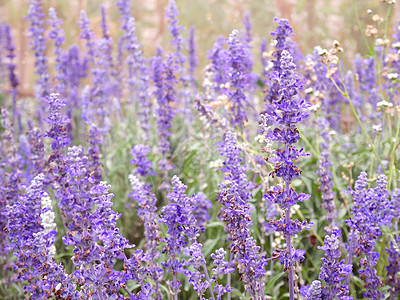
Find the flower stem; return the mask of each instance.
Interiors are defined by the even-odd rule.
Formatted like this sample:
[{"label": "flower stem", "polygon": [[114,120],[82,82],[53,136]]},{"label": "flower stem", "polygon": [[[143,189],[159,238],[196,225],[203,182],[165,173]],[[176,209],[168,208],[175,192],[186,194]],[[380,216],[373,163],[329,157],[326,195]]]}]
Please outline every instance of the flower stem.
[{"label": "flower stem", "polygon": [[[290,300],[294,300],[294,284],[293,279],[292,260],[291,262],[292,256],[292,252],[291,237],[290,235],[286,235],[286,241],[289,259],[288,273],[289,285],[289,298]],[[290,223],[290,207],[286,209],[286,224],[289,225]],[[290,188],[289,187],[289,185],[290,184],[286,183],[286,189]]]},{"label": "flower stem", "polygon": [[203,267],[204,273],[209,284],[209,291],[212,299],[215,300],[213,289],[212,287],[210,278],[208,272],[207,268],[205,264],[203,264]]},{"label": "flower stem", "polygon": [[[227,284],[230,288],[231,286],[231,273],[228,273],[227,276]],[[229,266],[231,266],[233,257],[232,252],[230,252],[229,261]],[[231,300],[231,292],[228,292],[227,295],[227,299],[230,300]]]}]

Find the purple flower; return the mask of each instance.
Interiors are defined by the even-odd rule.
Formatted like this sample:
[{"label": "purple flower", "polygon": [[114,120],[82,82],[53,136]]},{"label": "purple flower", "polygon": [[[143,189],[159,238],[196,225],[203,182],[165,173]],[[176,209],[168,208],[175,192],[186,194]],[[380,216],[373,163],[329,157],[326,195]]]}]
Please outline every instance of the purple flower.
[{"label": "purple flower", "polygon": [[188,46],[189,56],[189,73],[190,79],[192,86],[193,89],[195,89],[196,79],[196,73],[199,62],[198,63],[198,58],[196,54],[195,32],[195,30],[194,26],[191,26],[189,32]]},{"label": "purple flower", "polygon": [[[80,51],[77,45],[73,45],[65,52],[63,60],[65,64],[66,90],[66,94],[68,97],[68,101],[67,116],[72,119],[72,113],[74,109],[78,110],[82,109],[82,103],[80,94],[80,90],[81,82],[88,74],[88,61],[85,57],[84,59],[80,57]],[[69,133],[69,137],[73,140],[72,124],[67,124],[67,129]],[[76,127],[80,127],[80,124],[77,124]]]},{"label": "purple flower", "polygon": [[[274,58],[273,63],[274,64],[270,71],[270,79],[273,79],[275,77],[275,73],[280,71],[281,66],[281,55],[284,50],[288,51],[287,42],[289,37],[294,36],[293,29],[289,26],[289,21],[285,19],[274,18],[273,21],[279,25],[271,34],[274,38],[276,42],[275,45],[276,50],[273,55]],[[269,91],[264,100],[268,103],[272,103],[275,99],[279,98],[278,89],[279,91],[279,83],[274,81],[270,87]]]},{"label": "purple flower", "polygon": [[306,286],[301,288],[301,295],[307,300],[323,300],[322,289],[323,288],[321,282],[317,280],[314,280],[311,285],[312,286]]},{"label": "purple flower", "polygon": [[68,65],[67,57],[65,51],[61,49],[61,47],[65,40],[65,34],[62,28],[62,20],[57,17],[57,14],[54,8],[49,8],[49,16],[50,18],[48,22],[52,28],[49,34],[49,38],[54,40],[55,52],[54,50],[55,58],[55,63],[56,61],[55,67],[57,74],[55,77],[57,83],[55,87],[56,91],[65,97],[66,96],[67,74],[66,76],[67,63]]},{"label": "purple flower", "polygon": [[5,40],[5,44],[6,56],[8,58],[8,62],[7,66],[9,75],[10,90],[9,92],[12,98],[12,123],[15,124],[15,118],[17,118],[18,123],[19,131],[22,131],[21,118],[20,113],[17,109],[17,105],[18,88],[19,82],[16,73],[15,74],[16,66],[14,60],[16,56],[15,51],[15,47],[12,39],[10,26],[7,23],[4,27]]},{"label": "purple flower", "polygon": [[[185,261],[185,266],[193,266],[194,271],[185,270],[184,274],[188,278],[188,282],[192,285],[194,290],[199,296],[201,298],[208,288],[211,295],[211,299],[214,299],[214,295],[207,269],[206,264],[205,258],[201,251],[202,249],[202,244],[195,242],[184,249],[184,253],[188,258],[186,262]],[[204,272],[205,274],[201,273]]]},{"label": "purple flower", "polygon": [[170,67],[174,69],[174,75],[176,79],[176,84],[180,81],[183,87],[177,91],[177,99],[182,106],[178,106],[177,111],[182,113],[187,121],[192,122],[192,117],[190,101],[191,101],[190,90],[190,73],[188,76],[186,69],[184,65],[187,59],[186,58],[182,51],[186,43],[181,34],[183,28],[179,25],[178,18],[179,12],[177,8],[175,0],[170,0],[166,12],[166,17],[169,24],[168,28],[172,36],[172,39],[170,43],[175,52],[166,56],[168,62],[168,56],[171,56],[171,62],[167,63]]},{"label": "purple flower", "polygon": [[[127,52],[129,53],[126,61],[128,66],[128,82],[131,95],[135,95],[135,103],[139,106],[140,118],[140,125],[143,131],[142,137],[144,141],[148,141],[151,128],[150,122],[152,110],[152,104],[150,94],[150,71],[146,59],[143,55],[143,51],[141,50],[141,46],[138,42],[136,34],[135,19],[130,17],[126,26],[127,33],[125,35]],[[133,102],[132,99],[129,101]]]},{"label": "purple flower", "polygon": [[9,242],[9,249],[13,251],[14,255],[17,259],[15,266],[15,270],[19,274],[17,278],[20,281],[28,281],[28,284],[24,286],[24,290],[32,295],[32,299],[43,299],[51,296],[52,294],[61,298],[79,299],[75,284],[71,282],[70,277],[66,274],[61,265],[56,264],[53,257],[55,249],[54,246],[54,238],[57,233],[54,230],[54,214],[51,210],[51,203],[47,202],[49,198],[46,192],[44,192],[45,184],[44,185],[45,177],[43,174],[39,174],[33,179],[28,188],[25,195],[21,196],[12,206],[8,206],[5,212],[4,212],[8,219],[7,230]]},{"label": "purple flower", "polygon": [[[332,179],[333,176],[330,168],[332,165],[329,160],[330,153],[329,152],[329,146],[331,139],[329,133],[325,131],[320,134],[324,140],[321,144],[321,150],[320,165],[319,170],[317,173],[320,177],[318,180],[320,184],[317,190],[321,191],[321,197],[323,201],[322,208],[326,210],[327,214],[323,218],[328,221],[328,226],[324,228],[327,232],[331,232],[333,229],[338,227],[337,220],[338,213],[337,212],[334,201],[335,195],[331,190],[333,186]],[[322,129],[328,127],[326,120],[321,120],[319,125]]]},{"label": "purple flower", "polygon": [[109,193],[110,186],[104,182],[96,183],[96,180],[89,175],[88,158],[83,156],[84,150],[80,147],[69,147],[69,153],[65,160],[65,170],[67,174],[67,183],[62,188],[62,197],[59,206],[64,217],[68,232],[63,238],[64,244],[74,246],[74,256],[71,260],[78,269],[73,273],[79,280],[81,291],[85,297],[94,291],[100,295],[114,295],[126,281],[124,272],[116,271],[112,269],[117,259],[126,259],[124,249],[133,247],[123,238],[115,224],[121,215],[116,213],[112,209],[112,202],[113,194]]},{"label": "purple flower", "polygon": [[212,80],[214,95],[209,98],[212,99],[222,95],[226,95],[228,91],[228,87],[225,85],[228,81],[229,65],[229,59],[228,52],[225,48],[226,44],[226,39],[221,36],[217,38],[217,39],[213,46],[208,52],[207,59],[211,60],[211,64],[210,69]]},{"label": "purple flower", "polygon": [[214,292],[217,296],[217,300],[221,300],[223,295],[226,293],[230,292],[234,289],[228,285],[224,286],[218,283],[218,278],[229,273],[233,273],[235,270],[234,266],[228,262],[224,260],[225,254],[226,256],[226,251],[222,248],[220,248],[210,255],[213,260],[213,264],[217,267],[213,269],[212,268],[213,274],[213,275],[211,279],[211,282],[215,282],[214,291]]},{"label": "purple flower", "polygon": [[194,213],[197,223],[196,225],[199,227],[204,227],[206,224],[210,219],[211,218],[208,212],[209,210],[212,206],[212,202],[208,199],[207,200],[206,195],[200,192],[199,194],[193,195],[192,199],[194,206]]},{"label": "purple flower", "polygon": [[49,105],[49,114],[47,118],[44,118],[45,121],[51,125],[51,127],[44,136],[52,139],[51,146],[53,153],[57,154],[57,153],[68,145],[70,141],[66,131],[65,124],[66,124],[72,121],[68,118],[61,115],[61,109],[67,105],[65,101],[59,98],[59,94],[52,93],[43,100]]},{"label": "purple flower", "polygon": [[83,9],[80,13],[80,20],[78,24],[81,30],[81,33],[80,38],[86,40],[87,54],[86,53],[89,62],[93,64],[94,63],[95,55],[95,36],[93,32],[90,28],[90,22],[88,19],[86,12]]},{"label": "purple flower", "polygon": [[230,34],[228,42],[229,67],[228,79],[233,90],[227,93],[228,98],[232,103],[231,121],[233,125],[238,125],[242,128],[247,122],[247,118],[244,107],[249,105],[249,101],[245,93],[245,91],[249,89],[250,76],[252,67],[251,55],[246,45],[239,40],[239,31],[235,30]]},{"label": "purple flower", "polygon": [[185,272],[184,268],[185,264],[179,258],[184,248],[189,244],[189,246],[195,244],[197,238],[204,229],[204,227],[197,227],[197,222],[193,213],[194,207],[192,197],[188,197],[185,193],[187,188],[176,175],[172,178],[173,192],[168,194],[167,197],[169,199],[170,203],[163,208],[161,217],[159,222],[166,224],[167,228],[166,236],[160,240],[167,245],[163,248],[163,253],[167,253],[170,257],[161,265],[167,268],[173,275],[173,281],[170,285],[175,295],[179,294],[180,290],[181,284],[176,278],[176,274]]},{"label": "purple flower", "polygon": [[133,157],[130,163],[136,166],[136,168],[135,173],[139,174],[141,177],[145,177],[149,175],[153,176],[157,175],[156,174],[153,169],[153,164],[147,158],[147,154],[151,151],[151,147],[143,145],[135,145],[132,149],[130,153]]},{"label": "purple flower", "polygon": [[175,75],[175,66],[173,60],[173,56],[168,55],[164,64],[162,60],[162,50],[159,48],[155,57],[151,61],[152,71],[153,75],[152,77],[155,87],[154,96],[156,97],[158,105],[157,114],[157,121],[159,137],[159,151],[161,155],[161,159],[159,163],[159,169],[163,172],[170,170],[174,167],[167,158],[167,155],[170,151],[170,147],[169,138],[171,135],[170,129],[172,124],[172,119],[176,116],[172,107],[172,103],[176,101],[175,91],[174,89],[177,82]]},{"label": "purple flower", "polygon": [[[313,223],[300,222],[297,220],[293,221],[290,217],[290,208],[297,203],[309,199],[310,195],[300,193],[299,195],[290,185],[293,179],[300,177],[301,171],[294,163],[299,157],[309,155],[304,153],[303,149],[297,150],[294,145],[300,138],[300,136],[296,127],[296,123],[303,121],[308,117],[307,108],[311,105],[297,95],[302,87],[299,76],[296,72],[296,66],[293,62],[293,58],[288,51],[283,50],[275,55],[281,60],[279,66],[275,64],[272,76],[276,81],[274,97],[269,100],[273,103],[266,105],[266,110],[263,116],[263,124],[265,136],[268,140],[272,142],[276,141],[284,147],[276,150],[276,155],[270,160],[274,164],[274,170],[269,174],[282,179],[282,186],[272,188],[264,197],[268,200],[272,201],[279,205],[284,214],[279,221],[272,220],[267,225],[270,229],[282,232],[286,239],[287,249],[285,250],[276,249],[272,259],[278,259],[286,271],[287,268],[289,275],[289,296],[290,300],[294,300],[294,290],[293,271],[295,260],[304,260],[304,250],[295,250],[292,246],[292,237],[304,229],[309,230]],[[291,28],[286,20],[279,20],[280,25],[272,35],[276,36],[277,48],[280,49],[284,46],[285,37],[292,34]]]},{"label": "purple flower", "polygon": [[44,148],[43,135],[39,128],[32,128],[28,133],[29,144],[30,144],[29,154],[27,159],[28,163],[26,172],[27,180],[28,181],[32,180],[38,174],[43,172],[45,150]]},{"label": "purple flower", "polygon": [[129,195],[137,204],[137,215],[141,220],[144,226],[144,233],[146,241],[145,247],[146,252],[149,256],[147,270],[154,283],[153,289],[160,300],[162,296],[159,285],[162,280],[163,271],[159,266],[157,260],[160,256],[160,252],[156,249],[159,243],[159,232],[157,208],[156,204],[157,200],[154,194],[150,192],[151,187],[150,185],[146,185],[138,178],[134,175],[130,173],[129,178],[132,187],[132,191]]},{"label": "purple flower", "polygon": [[[169,0],[169,4],[166,13],[166,17],[168,21],[169,25],[168,29],[170,30],[172,37],[171,44],[175,51],[174,57],[176,65],[177,63],[182,69],[184,64],[186,59],[182,52],[184,42],[182,36],[181,37],[182,26],[180,26],[177,18],[179,14],[176,4],[174,0]],[[182,70],[178,71],[181,72]]]},{"label": "purple flower", "polygon": [[251,43],[252,39],[251,31],[252,27],[252,24],[250,18],[250,12],[248,11],[246,11],[243,22],[243,24],[245,28],[244,40],[247,44]]},{"label": "purple flower", "polygon": [[[379,253],[374,251],[374,247],[377,237],[381,235],[380,226],[388,224],[392,219],[390,202],[388,200],[388,193],[386,187],[387,183],[385,175],[379,175],[377,183],[377,187],[368,189],[367,176],[367,172],[362,172],[355,183],[355,190],[349,189],[348,193],[352,195],[354,204],[352,208],[352,216],[349,220],[345,220],[351,229],[350,238],[350,244],[348,248],[349,254],[348,264],[352,263],[353,250],[357,256],[365,255],[359,261],[361,269],[359,271],[360,277],[367,282],[364,297],[374,299],[380,299],[385,296],[377,289],[383,284],[377,274],[376,265],[379,257]],[[358,235],[357,245],[355,240]],[[348,283],[350,276],[347,276]]]},{"label": "purple flower", "polygon": [[377,108],[377,104],[380,100],[379,91],[376,84],[375,59],[372,57],[363,58],[358,54],[354,60],[354,67],[357,78],[360,84],[360,92],[365,95],[366,99],[372,106],[374,110]]},{"label": "purple flower", "polygon": [[385,268],[387,271],[387,277],[386,284],[390,286],[389,292],[390,290],[391,299],[396,299],[400,293],[400,279],[398,275],[400,272],[400,263],[399,254],[398,250],[400,246],[400,237],[396,237],[398,238],[390,241],[390,247],[385,249],[388,254],[388,259],[389,263]]},{"label": "purple flower", "polygon": [[238,271],[242,274],[241,278],[245,286],[246,291],[253,297],[257,299],[264,299],[264,285],[265,267],[267,263],[264,257],[259,254],[259,248],[251,235],[250,228],[252,221],[250,217],[251,213],[251,208],[249,202],[252,197],[250,192],[254,186],[247,181],[246,168],[241,166],[240,150],[237,147],[235,138],[232,132],[228,131],[225,135],[224,140],[219,149],[222,155],[226,157],[222,171],[226,173],[225,180],[228,183],[219,185],[221,190],[216,200],[223,205],[220,210],[219,214],[219,218],[227,224],[225,230],[228,234],[228,240],[232,242],[231,247],[231,252],[238,263]]},{"label": "purple flower", "polygon": [[324,246],[319,246],[318,248],[326,252],[322,260],[322,266],[320,270],[319,280],[324,280],[327,285],[322,291],[323,299],[352,299],[352,297],[347,296],[349,293],[348,285],[344,284],[343,283],[347,275],[352,272],[352,265],[348,264],[344,264],[344,259],[340,260],[341,254],[339,249],[340,243],[341,231],[338,229],[333,229],[329,235],[325,236]]},{"label": "purple flower", "polygon": [[[47,58],[45,53],[46,49],[46,44],[44,24],[44,19],[45,15],[43,12],[43,7],[40,0],[32,0],[28,3],[30,4],[28,14],[25,18],[30,22],[29,31],[29,36],[31,40],[30,44],[31,48],[35,54],[35,73],[40,77],[36,83],[35,88],[35,96],[38,100],[48,95],[50,91],[50,87]],[[39,124],[42,120],[41,113],[42,115],[42,107],[40,102],[37,112]]]}]

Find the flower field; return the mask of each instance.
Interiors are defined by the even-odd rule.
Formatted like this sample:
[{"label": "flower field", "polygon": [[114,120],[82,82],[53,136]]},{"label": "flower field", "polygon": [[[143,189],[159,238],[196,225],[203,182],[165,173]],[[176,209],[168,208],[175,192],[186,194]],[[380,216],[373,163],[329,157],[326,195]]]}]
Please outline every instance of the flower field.
[{"label": "flower field", "polygon": [[[150,53],[144,49],[133,13],[138,1],[118,0],[113,4],[119,18],[110,17],[108,6],[98,6],[100,21],[96,23],[82,10],[77,24],[66,23],[55,8],[43,9],[46,1],[30,0],[24,7],[29,55],[35,66],[28,79],[34,83],[33,96],[23,96],[18,70],[20,63],[12,26],[0,20],[0,299],[213,299],[308,299],[400,299],[400,163],[400,21],[393,22],[392,14],[398,7],[395,0],[380,1],[379,10],[353,11],[366,53],[353,55],[341,41],[332,40],[326,48],[314,44],[306,52],[297,44],[291,20],[277,17],[270,21],[274,29],[260,38],[255,36],[251,13],[246,13],[239,26],[228,35],[218,37],[207,51],[197,42],[203,28],[183,26],[179,21],[180,7],[172,0],[163,12],[166,22],[165,43],[153,43]],[[72,44],[65,30],[74,26],[76,30]]]}]

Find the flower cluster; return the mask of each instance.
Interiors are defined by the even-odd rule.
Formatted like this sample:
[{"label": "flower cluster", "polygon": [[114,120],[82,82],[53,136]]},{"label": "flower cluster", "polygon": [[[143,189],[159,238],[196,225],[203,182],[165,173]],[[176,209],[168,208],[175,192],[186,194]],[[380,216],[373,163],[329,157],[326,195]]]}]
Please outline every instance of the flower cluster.
[{"label": "flower cluster", "polygon": [[[327,232],[331,232],[335,228],[337,228],[337,212],[334,201],[335,195],[332,191],[333,184],[332,179],[333,176],[330,168],[332,165],[329,159],[330,154],[329,150],[330,140],[331,140],[329,132],[324,131],[321,135],[324,140],[321,146],[322,151],[321,154],[319,171],[316,173],[320,176],[319,181],[320,185],[318,189],[321,191],[321,197],[323,201],[322,208],[326,210],[327,214],[323,217],[328,221],[328,226],[324,228]],[[320,123],[321,128],[326,128],[327,123],[324,119]]]},{"label": "flower cluster", "polygon": [[273,54],[274,59],[273,62],[273,66],[270,70],[270,78],[273,82],[264,100],[268,103],[272,103],[275,99],[279,98],[279,83],[274,80],[275,76],[275,72],[279,72],[281,64],[281,56],[283,51],[286,50],[287,52],[287,42],[289,37],[294,36],[293,30],[289,24],[289,20],[274,18],[273,21],[280,25],[271,34],[274,38],[276,42],[275,43],[276,50]]},{"label": "flower cluster", "polygon": [[55,252],[54,242],[55,232],[54,216],[48,196],[44,190],[45,184],[45,178],[44,174],[39,174],[33,179],[28,188],[25,195],[21,196],[13,205],[7,207],[4,213],[8,217],[8,222],[6,228],[9,241],[8,249],[13,252],[17,259],[15,263],[15,269],[19,274],[17,279],[21,281],[29,280],[29,284],[24,287],[25,291],[31,293],[33,299],[43,299],[48,297],[52,294],[60,298],[79,299],[77,290],[75,285],[64,271],[62,266],[55,263],[53,256]]},{"label": "flower cluster", "polygon": [[[279,59],[280,64],[274,66],[272,77],[276,82],[275,87],[270,87],[276,89],[274,97],[269,100],[273,103],[266,105],[266,110],[264,114],[264,118],[265,122],[264,127],[265,137],[272,142],[277,142],[284,147],[276,150],[276,156],[271,161],[275,164],[273,172],[269,175],[275,176],[282,179],[284,186],[274,186],[268,193],[265,198],[278,204],[285,215],[279,221],[270,221],[269,227],[274,230],[283,233],[286,239],[287,250],[283,251],[276,249],[273,259],[279,259],[280,262],[289,273],[289,295],[291,300],[294,299],[293,267],[296,260],[304,260],[304,250],[295,250],[292,245],[292,237],[304,229],[309,229],[312,225],[297,220],[293,221],[290,217],[290,208],[297,203],[309,199],[310,195],[300,193],[299,195],[290,185],[293,179],[300,177],[301,171],[294,163],[299,157],[307,155],[302,149],[299,150],[293,145],[301,138],[295,124],[306,119],[309,115],[307,111],[310,104],[301,99],[298,94],[303,85],[300,82],[299,76],[296,72],[296,66],[293,62],[293,58],[287,50],[283,50],[286,37],[291,35],[291,30],[286,20],[279,20],[279,26],[273,34],[276,38],[277,48],[282,51],[277,52],[275,56]],[[267,125],[274,126],[273,130]]]},{"label": "flower cluster", "polygon": [[221,171],[226,172],[225,183],[220,185],[221,191],[216,200],[222,205],[219,214],[219,218],[227,224],[225,229],[228,234],[228,239],[231,243],[230,250],[238,264],[238,270],[242,274],[241,278],[247,291],[256,299],[264,299],[264,283],[262,279],[265,274],[266,259],[259,254],[260,247],[256,245],[256,240],[251,236],[250,227],[252,224],[250,203],[249,202],[252,196],[250,190],[254,187],[251,183],[247,181],[246,168],[241,166],[240,150],[237,147],[235,138],[232,132],[228,131],[225,135],[223,143],[220,146],[220,153],[227,158]]},{"label": "flower cluster", "polygon": [[319,281],[314,281],[310,287],[302,287],[302,294],[307,300],[318,299],[338,299],[349,300],[354,299],[348,295],[349,292],[347,284],[341,284],[345,279],[347,275],[351,273],[352,269],[352,266],[348,264],[344,264],[344,259],[340,260],[341,256],[341,253],[339,249],[340,243],[341,231],[337,229],[333,229],[330,235],[325,236],[324,246],[317,247],[325,252],[325,255],[322,259],[322,266],[320,271],[319,280],[324,280],[327,286],[323,287]]},{"label": "flower cluster", "polygon": [[367,172],[362,172],[357,179],[354,190],[349,189],[348,193],[352,195],[354,203],[352,210],[352,215],[351,219],[345,221],[351,229],[350,243],[349,248],[349,263],[351,263],[353,254],[360,256],[365,255],[365,257],[361,257],[359,263],[361,268],[359,271],[360,276],[366,283],[366,290],[364,297],[372,299],[379,299],[385,296],[379,291],[379,287],[382,286],[382,282],[378,275],[375,267],[379,258],[380,254],[374,251],[374,246],[378,237],[382,235],[380,226],[388,224],[392,218],[390,206],[388,199],[388,193],[386,187],[387,183],[385,175],[380,175],[378,179],[376,188],[367,189]]},{"label": "flower cluster", "polygon": [[[183,266],[189,266],[183,261],[181,261],[179,257],[184,249],[188,255],[193,251],[202,256],[200,249],[201,245],[196,242],[197,238],[204,229],[204,227],[197,227],[197,222],[193,213],[194,207],[192,197],[187,197],[185,193],[187,186],[184,185],[177,176],[172,177],[173,192],[166,195],[171,203],[163,208],[161,217],[159,222],[165,224],[168,229],[164,238],[160,240],[167,245],[163,249],[163,253],[168,253],[169,258],[161,265],[173,274],[173,282],[169,283],[175,297],[180,293],[181,282],[177,280],[176,273],[182,273],[191,278],[193,284],[197,285],[198,291],[208,287],[208,284],[200,288],[198,280],[202,279],[196,271],[194,275],[188,270],[184,270]],[[199,261],[196,260],[192,262],[202,265],[202,259]]]},{"label": "flower cluster", "polygon": [[[44,23],[44,19],[45,15],[43,12],[43,7],[40,0],[31,0],[29,9],[28,14],[26,18],[30,22],[29,33],[29,37],[32,39],[30,45],[35,53],[35,73],[39,75],[39,79],[36,84],[35,96],[38,100],[44,97],[49,94],[50,90],[50,80],[48,72],[48,60],[45,54],[46,48],[46,44]],[[41,115],[38,115],[39,119],[39,123],[41,120]]]}]

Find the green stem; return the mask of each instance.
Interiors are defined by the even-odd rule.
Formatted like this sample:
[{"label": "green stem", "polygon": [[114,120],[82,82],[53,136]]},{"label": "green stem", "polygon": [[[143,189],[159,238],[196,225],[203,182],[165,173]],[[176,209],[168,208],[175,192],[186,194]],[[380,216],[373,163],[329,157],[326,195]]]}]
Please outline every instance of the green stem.
[{"label": "green stem", "polygon": [[301,137],[301,139],[303,139],[306,144],[310,149],[310,150],[317,159],[319,159],[320,155],[319,151],[316,150],[312,145],[307,138],[302,132],[299,128],[297,128]]},{"label": "green stem", "polygon": [[[320,235],[312,228],[311,227],[310,231],[317,239],[323,246],[324,244],[324,242]],[[299,216],[302,221],[305,221],[306,220],[304,216],[300,210],[296,209],[295,210],[296,214]]]},{"label": "green stem", "polygon": [[358,12],[356,5],[356,1],[354,0],[353,1],[353,6],[356,18],[357,24],[364,42],[369,52],[375,52],[372,46],[372,48],[371,48],[367,40],[361,25],[359,17]]},{"label": "green stem", "polygon": [[391,157],[389,169],[388,184],[388,190],[390,190],[391,185],[394,171],[395,153],[396,150],[399,145],[400,141],[399,140],[400,124],[400,120],[398,118],[397,123],[395,141],[393,142],[393,146],[391,151],[390,153],[390,157]]},{"label": "green stem", "polygon": [[335,86],[342,95],[344,97],[348,100],[352,111],[360,126],[363,132],[363,133],[367,139],[370,146],[383,170],[384,170],[384,168],[381,160],[365,128],[361,120],[360,119],[351,99],[348,92],[343,80],[342,72],[341,67],[339,62],[338,64],[340,73],[342,81],[343,82],[341,82],[344,88],[344,91],[341,90],[336,83],[332,77],[331,76],[331,80]]}]

